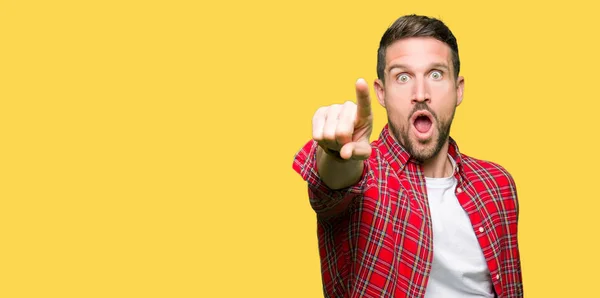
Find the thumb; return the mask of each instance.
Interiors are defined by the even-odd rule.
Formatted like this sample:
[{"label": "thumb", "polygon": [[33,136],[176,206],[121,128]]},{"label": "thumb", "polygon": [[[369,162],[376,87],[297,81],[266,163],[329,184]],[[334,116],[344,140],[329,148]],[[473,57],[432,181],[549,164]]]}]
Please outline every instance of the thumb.
[{"label": "thumb", "polygon": [[340,151],[340,155],[343,159],[347,159],[364,160],[369,158],[371,154],[372,149],[369,143],[364,141],[360,142],[350,142],[346,144],[342,147]]}]

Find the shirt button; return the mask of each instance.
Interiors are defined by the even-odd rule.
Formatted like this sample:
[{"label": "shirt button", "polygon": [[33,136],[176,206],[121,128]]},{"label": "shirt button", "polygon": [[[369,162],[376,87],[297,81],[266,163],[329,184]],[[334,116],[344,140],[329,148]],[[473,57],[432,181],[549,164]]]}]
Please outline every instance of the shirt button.
[{"label": "shirt button", "polygon": [[463,190],[459,187],[456,189],[457,193],[461,193],[462,191]]},{"label": "shirt button", "polygon": [[499,274],[496,274],[495,278],[498,280],[499,280],[500,276]]},{"label": "shirt button", "polygon": [[484,228],[482,227],[480,227],[479,230],[479,232],[484,232]]}]

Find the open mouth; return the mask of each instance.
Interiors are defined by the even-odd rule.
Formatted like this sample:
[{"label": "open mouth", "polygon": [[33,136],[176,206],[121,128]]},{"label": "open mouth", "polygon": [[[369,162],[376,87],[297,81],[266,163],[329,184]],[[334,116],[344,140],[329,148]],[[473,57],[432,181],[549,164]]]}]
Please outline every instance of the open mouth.
[{"label": "open mouth", "polygon": [[430,137],[433,131],[433,117],[430,112],[425,110],[415,112],[411,118],[411,122],[413,125],[415,133],[419,139],[426,139]]},{"label": "open mouth", "polygon": [[415,119],[414,124],[415,127],[419,132],[424,133],[428,132],[431,128],[432,124],[432,122],[430,118],[424,115],[420,115],[422,116],[419,116]]}]

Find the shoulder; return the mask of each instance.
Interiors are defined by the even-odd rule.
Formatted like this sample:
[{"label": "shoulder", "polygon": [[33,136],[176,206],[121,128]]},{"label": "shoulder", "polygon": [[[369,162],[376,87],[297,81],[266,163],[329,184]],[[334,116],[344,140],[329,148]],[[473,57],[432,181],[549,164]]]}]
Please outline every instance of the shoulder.
[{"label": "shoulder", "polygon": [[482,199],[487,199],[491,198],[495,201],[499,200],[503,202],[501,206],[504,208],[504,212],[514,211],[514,215],[518,217],[519,207],[517,189],[512,175],[502,166],[497,163],[489,161],[474,158],[461,154],[463,169],[463,174],[469,182],[478,192]]},{"label": "shoulder", "polygon": [[499,164],[494,162],[471,157],[461,153],[462,169],[469,179],[474,179],[489,180],[494,181],[496,185],[515,187],[515,183],[513,178],[509,171]]}]

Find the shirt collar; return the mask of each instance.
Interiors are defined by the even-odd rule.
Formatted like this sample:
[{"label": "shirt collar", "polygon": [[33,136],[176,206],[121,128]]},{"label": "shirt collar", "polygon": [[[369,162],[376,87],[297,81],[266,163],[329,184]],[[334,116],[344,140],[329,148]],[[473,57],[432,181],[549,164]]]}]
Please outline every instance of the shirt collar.
[{"label": "shirt collar", "polygon": [[[383,157],[391,166],[395,171],[400,172],[408,162],[418,163],[416,160],[412,159],[410,155],[390,133],[388,125],[386,123],[380,134],[379,141],[377,146]],[[455,140],[449,137],[449,142],[448,153],[455,162],[456,164],[455,172],[461,172],[461,166],[462,158]]]}]

